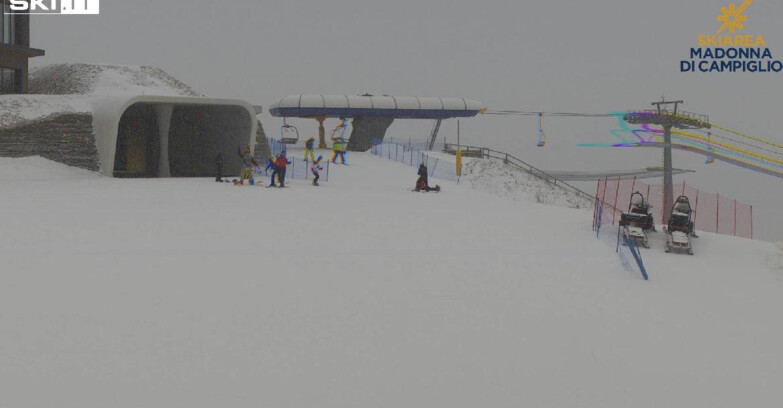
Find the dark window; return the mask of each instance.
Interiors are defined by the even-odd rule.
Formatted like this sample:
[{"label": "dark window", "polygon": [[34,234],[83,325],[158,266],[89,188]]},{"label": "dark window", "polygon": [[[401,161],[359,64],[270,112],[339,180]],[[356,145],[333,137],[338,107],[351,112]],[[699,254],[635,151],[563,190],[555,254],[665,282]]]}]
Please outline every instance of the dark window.
[{"label": "dark window", "polygon": [[8,68],[0,68],[0,94],[13,94],[18,93],[16,87],[16,70]]},{"label": "dark window", "polygon": [[0,26],[2,27],[2,43],[10,44],[14,44],[14,15],[10,15],[10,3],[3,2],[3,15],[2,22],[0,22]]}]

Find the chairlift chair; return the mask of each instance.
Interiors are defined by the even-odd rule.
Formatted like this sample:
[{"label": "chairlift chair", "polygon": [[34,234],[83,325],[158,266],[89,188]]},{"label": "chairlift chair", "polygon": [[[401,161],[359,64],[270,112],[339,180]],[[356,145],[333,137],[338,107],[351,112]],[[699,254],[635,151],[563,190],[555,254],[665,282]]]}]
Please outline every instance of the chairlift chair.
[{"label": "chairlift chair", "polygon": [[344,139],[344,136],[347,129],[348,123],[347,119],[341,118],[341,122],[333,128],[330,134],[330,140],[340,139]]},{"label": "chairlift chair", "polygon": [[543,129],[543,112],[539,112],[538,115],[538,140],[537,147],[545,147],[546,145],[546,138],[545,133]]},{"label": "chairlift chair", "polygon": [[287,124],[285,118],[283,118],[283,124],[281,127],[281,143],[286,144],[296,144],[299,139],[299,133],[296,127],[291,125]]}]

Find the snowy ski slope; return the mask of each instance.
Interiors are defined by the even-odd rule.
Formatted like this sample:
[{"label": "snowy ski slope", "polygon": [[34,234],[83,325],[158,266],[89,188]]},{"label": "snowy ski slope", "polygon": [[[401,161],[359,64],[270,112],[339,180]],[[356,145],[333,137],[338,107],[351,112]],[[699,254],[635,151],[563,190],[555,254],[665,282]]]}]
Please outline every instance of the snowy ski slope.
[{"label": "snowy ski slope", "polygon": [[521,194],[499,198],[491,176],[484,192],[473,187],[480,179],[458,185],[439,181],[443,193],[411,193],[417,169],[366,154],[350,153],[348,166],[332,166],[329,181],[316,189],[303,180],[289,181],[290,188],[237,187],[204,179],[125,180],[105,178],[35,158],[0,160],[0,407],[349,407],[771,407],[783,404],[780,381],[783,376],[783,250],[767,243],[703,233],[694,243],[695,256],[664,254],[662,233],[651,235],[652,248],[642,252],[652,279],[647,282],[621,265],[610,237],[598,240],[590,230],[591,210],[539,204]]}]

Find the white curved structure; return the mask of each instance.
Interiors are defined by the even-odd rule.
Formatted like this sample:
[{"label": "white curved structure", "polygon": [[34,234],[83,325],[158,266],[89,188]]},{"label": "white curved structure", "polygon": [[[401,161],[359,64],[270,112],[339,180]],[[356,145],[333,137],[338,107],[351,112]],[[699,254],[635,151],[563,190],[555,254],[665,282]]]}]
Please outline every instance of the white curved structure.
[{"label": "white curved structure", "polygon": [[214,175],[214,159],[219,149],[226,157],[224,171],[228,174],[238,174],[240,165],[237,160],[232,160],[238,147],[253,146],[257,129],[256,108],[241,100],[170,96],[143,96],[98,97],[93,100],[93,123],[101,173],[108,176],[152,177],[194,177]]},{"label": "white curved structure", "polygon": [[341,95],[290,95],[282,98],[270,106],[269,111],[272,116],[281,117],[370,117],[374,116],[404,119],[445,119],[459,117],[469,117],[476,116],[482,108],[480,102],[462,98],[420,97],[392,96],[377,96],[365,95],[361,96]]}]

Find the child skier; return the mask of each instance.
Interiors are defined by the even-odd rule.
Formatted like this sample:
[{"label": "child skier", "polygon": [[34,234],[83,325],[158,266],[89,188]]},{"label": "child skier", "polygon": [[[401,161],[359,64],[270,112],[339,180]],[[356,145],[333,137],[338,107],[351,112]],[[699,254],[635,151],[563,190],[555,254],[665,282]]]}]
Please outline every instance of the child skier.
[{"label": "child skier", "polygon": [[307,161],[309,155],[310,161],[310,162],[314,162],[315,161],[313,147],[314,149],[314,139],[315,138],[311,137],[306,140],[305,144],[304,155],[304,160]]},{"label": "child skier", "polygon": [[320,154],[316,160],[315,160],[311,166],[311,171],[314,177],[313,181],[312,182],[313,186],[319,186],[318,180],[320,179],[319,170],[323,170],[323,169],[320,165],[321,162],[323,158]]}]

